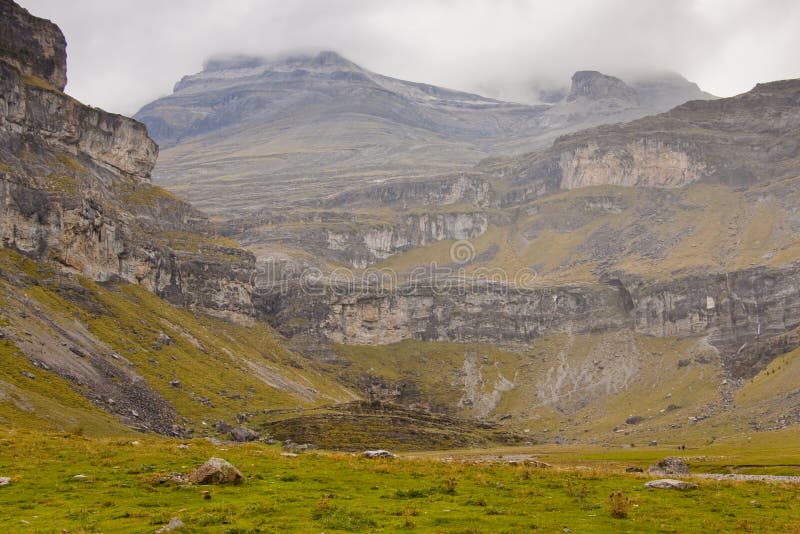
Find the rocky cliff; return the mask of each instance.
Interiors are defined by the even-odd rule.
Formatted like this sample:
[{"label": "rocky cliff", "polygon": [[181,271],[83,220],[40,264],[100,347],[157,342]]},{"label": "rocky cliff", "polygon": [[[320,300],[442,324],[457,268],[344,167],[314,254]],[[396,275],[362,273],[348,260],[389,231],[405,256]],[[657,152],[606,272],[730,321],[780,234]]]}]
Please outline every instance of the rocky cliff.
[{"label": "rocky cliff", "polygon": [[[379,288],[360,285],[296,286],[288,295],[271,301],[271,316],[287,335],[295,334],[288,325],[296,325],[299,317],[312,318],[322,335],[337,343],[379,345],[408,340],[498,344],[508,347],[522,347],[538,339],[559,335],[576,335],[627,330],[646,335],[667,338],[702,336],[719,352],[726,368],[734,378],[752,377],[771,361],[771,356],[756,356],[770,340],[800,326],[800,265],[794,264],[779,268],[758,267],[736,272],[677,277],[663,283],[635,277],[607,278],[598,283],[550,285],[526,288],[476,279],[441,279],[435,282],[423,281],[392,288]],[[800,345],[785,338],[779,346],[787,351]]]},{"label": "rocky cliff", "polygon": [[31,15],[28,11],[9,0],[3,0],[0,4],[0,18],[4,22],[0,26],[0,53],[5,61],[25,75],[40,79],[60,91],[66,87],[66,41],[60,29],[50,22]]},{"label": "rocky cliff", "polygon": [[149,182],[158,150],[140,122],[84,105],[64,94],[66,63],[64,36],[54,24],[34,17],[9,0],[0,0],[0,244],[0,420],[5,427],[108,435],[140,430],[172,435],[207,434],[205,419],[232,421],[269,406],[286,408],[355,398],[353,394],[304,364],[281,345],[271,329],[253,319],[259,315],[251,297],[255,257],[231,240],[219,237],[214,227],[193,206]]},{"label": "rocky cliff", "polygon": [[605,184],[652,187],[681,187],[699,180],[710,180],[740,186],[787,176],[797,173],[796,159],[800,153],[798,130],[800,123],[800,80],[787,80],[757,85],[753,90],[736,97],[718,100],[689,102],[663,114],[617,125],[602,126],[559,138],[549,150],[520,159],[513,172],[515,184],[539,181],[542,174],[565,189]]},{"label": "rocky cliff", "polygon": [[596,71],[578,71],[572,77],[572,82],[569,94],[567,96],[567,101],[573,101],[581,99],[596,100],[612,99],[619,101],[619,105],[632,107],[638,105],[637,91],[618,78],[606,75]]},{"label": "rocky cliff", "polygon": [[247,285],[253,256],[228,245],[218,245],[202,215],[178,198],[150,184],[150,175],[159,151],[140,122],[86,106],[63,93],[66,68],[65,40],[57,26],[32,16],[11,2],[3,2],[0,29],[0,210],[0,238],[4,245],[34,257],[54,259],[67,267],[96,280],[121,279],[140,284],[176,302],[242,317],[254,314]]}]

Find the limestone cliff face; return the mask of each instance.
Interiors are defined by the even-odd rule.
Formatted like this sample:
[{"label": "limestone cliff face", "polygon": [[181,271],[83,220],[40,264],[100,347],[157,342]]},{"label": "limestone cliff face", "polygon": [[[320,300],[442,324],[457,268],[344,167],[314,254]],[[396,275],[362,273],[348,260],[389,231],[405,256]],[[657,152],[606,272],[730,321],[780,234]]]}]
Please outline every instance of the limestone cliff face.
[{"label": "limestone cliff face", "polygon": [[631,277],[607,278],[604,283],[554,286],[526,289],[453,279],[432,285],[403,286],[391,290],[363,287],[295,287],[288,297],[271,301],[270,315],[288,336],[297,333],[280,325],[296,324],[296,317],[312,318],[322,335],[333,342],[355,344],[387,344],[409,339],[432,341],[480,342],[513,346],[556,334],[568,335],[626,330],[659,337],[702,336],[717,349],[731,375],[738,378],[754,376],[771,358],[762,355],[771,349],[771,356],[798,346],[797,336],[788,339],[784,334],[800,326],[800,264],[780,268],[759,267],[737,272],[684,276],[665,282],[654,282]]},{"label": "limestone cliff face", "polygon": [[[241,317],[253,315],[249,279],[255,258],[243,251],[215,244],[209,227],[203,216],[182,200],[150,184],[150,176],[159,150],[140,122],[84,105],[62,92],[66,79],[66,59],[64,37],[54,24],[34,17],[15,4],[4,0],[0,4],[0,190],[0,243],[32,257],[56,260],[69,270],[99,281],[120,278],[144,286],[174,302],[209,309],[217,313]],[[180,234],[182,243],[175,243],[174,234]]]},{"label": "limestone cliff face", "polygon": [[86,106],[57,90],[28,78],[10,63],[0,60],[0,126],[6,133],[23,136],[35,136],[37,142],[42,142],[55,149],[70,153],[87,155],[105,167],[148,181],[158,153],[157,145],[147,136],[145,126],[131,119]]},{"label": "limestone cliff face", "polygon": [[489,172],[511,182],[516,188],[517,198],[528,198],[532,195],[553,191],[553,187],[568,189],[594,185],[617,185],[668,188],[679,188],[700,180],[742,186],[793,175],[796,171],[796,159],[800,153],[800,79],[758,84],[753,90],[732,98],[688,102],[665,113],[621,124],[602,126],[561,137],[547,150],[527,155],[507,163],[485,166]]},{"label": "limestone cliff face", "polygon": [[[45,271],[57,266],[47,278],[48,288],[77,296],[77,308],[103,309],[87,296],[90,292],[72,275],[78,274],[99,282],[122,280],[145,287],[170,302],[234,320],[251,321],[255,314],[250,281],[255,262],[252,255],[217,237],[205,217],[184,201],[149,183],[158,150],[140,122],[84,105],[64,94],[66,63],[64,37],[55,25],[34,17],[8,0],[0,0],[0,245],[39,261]],[[52,372],[76,385],[83,396],[135,428],[179,435],[187,431],[177,412],[129,362],[73,317],[63,327],[23,292],[27,283],[44,284],[18,275],[19,254],[4,252],[4,298],[9,301],[3,317],[13,328],[2,333],[42,372]]]},{"label": "limestone cliff face", "polygon": [[365,187],[355,191],[349,191],[334,196],[324,204],[330,208],[342,207],[373,207],[377,205],[408,206],[445,206],[461,204],[469,204],[479,206],[489,206],[493,200],[493,193],[483,174],[461,174],[440,177],[423,181],[405,182],[392,182]]},{"label": "limestone cliff face", "polygon": [[59,28],[48,21],[33,16],[27,11],[10,0],[0,0],[0,51],[0,57],[25,75],[38,77],[62,92],[66,84],[66,42],[63,34]]},{"label": "limestone cliff face", "polygon": [[311,211],[292,214],[275,214],[271,212],[240,219],[225,226],[224,233],[238,237],[243,244],[262,246],[267,244],[291,247],[301,247],[321,260],[333,261],[359,269],[366,268],[382,260],[409,250],[445,240],[464,240],[479,237],[488,229],[490,218],[487,213],[471,209],[467,211],[454,210],[441,213],[436,211],[417,213],[382,214],[369,220],[361,220],[355,215],[332,211]]},{"label": "limestone cliff face", "polygon": [[547,335],[591,332],[625,327],[631,323],[630,318],[624,311],[624,295],[616,288],[608,286],[564,286],[525,290],[483,284],[473,287],[459,287],[459,282],[453,279],[450,285],[402,288],[395,292],[373,294],[368,291],[351,294],[336,294],[329,302],[329,312],[321,328],[331,340],[341,343],[378,344],[392,343],[406,339],[438,341],[505,343],[510,344],[528,341]]},{"label": "limestone cliff face", "polygon": [[636,90],[629,86],[624,82],[618,78],[606,75],[596,71],[578,71],[572,75],[570,92],[567,97],[568,102],[583,98],[593,100],[613,99],[618,100],[622,103],[633,106],[639,103]]},{"label": "limestone cliff face", "polygon": [[326,231],[326,243],[334,258],[339,259],[357,268],[365,268],[379,260],[388,258],[401,252],[444,240],[460,240],[476,238],[484,233],[488,226],[487,216],[481,213],[433,213],[405,215],[396,225],[384,225],[372,227],[363,227],[354,232],[341,232],[333,230]]},{"label": "limestone cliff face", "polygon": [[[681,336],[699,334],[707,335],[710,343],[719,349],[733,373],[740,376],[754,376],[770,359],[759,359],[757,352],[765,351],[763,345],[776,337],[794,330],[800,323],[800,264],[791,264],[780,268],[756,267],[742,271],[689,277],[667,282],[633,282],[629,284],[631,298],[634,303],[633,319],[636,331],[655,336]],[[787,341],[781,349],[792,350],[798,343]]]},{"label": "limestone cliff face", "polygon": [[562,173],[561,188],[568,189],[599,185],[641,186],[671,188],[683,186],[701,179],[705,175],[706,165],[701,161],[692,161],[687,153],[662,141],[643,138],[623,146],[610,150],[603,150],[595,141],[572,151],[562,152],[559,163]]}]

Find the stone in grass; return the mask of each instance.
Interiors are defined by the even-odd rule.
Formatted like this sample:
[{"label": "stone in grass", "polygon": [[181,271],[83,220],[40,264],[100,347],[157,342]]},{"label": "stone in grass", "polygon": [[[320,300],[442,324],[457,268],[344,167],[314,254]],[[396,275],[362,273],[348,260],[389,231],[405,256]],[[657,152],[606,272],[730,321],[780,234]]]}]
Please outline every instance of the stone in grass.
[{"label": "stone in grass", "polygon": [[367,450],[362,453],[363,456],[367,458],[396,458],[396,455],[386,450],[379,449],[377,450]]},{"label": "stone in grass", "polygon": [[11,482],[11,478],[9,477],[0,477],[0,486],[2,486],[9,485]]},{"label": "stone in grass", "polygon": [[682,491],[688,491],[697,488],[696,484],[680,480],[670,479],[658,479],[660,480],[655,480],[645,483],[645,487],[659,489],[672,489]]},{"label": "stone in grass", "polygon": [[659,475],[685,475],[689,474],[689,469],[687,464],[682,459],[675,457],[667,457],[657,463],[648,469],[648,473]]},{"label": "stone in grass", "polygon": [[237,442],[248,442],[257,440],[259,437],[258,433],[246,427],[247,426],[240,425],[230,430],[230,434],[233,440]]},{"label": "stone in grass", "polygon": [[177,517],[172,517],[168,524],[162,527],[155,531],[157,534],[174,531],[183,528],[185,525],[181,519]]},{"label": "stone in grass", "polygon": [[189,481],[198,484],[240,484],[243,480],[243,475],[238,469],[224,459],[212,457],[189,475]]}]

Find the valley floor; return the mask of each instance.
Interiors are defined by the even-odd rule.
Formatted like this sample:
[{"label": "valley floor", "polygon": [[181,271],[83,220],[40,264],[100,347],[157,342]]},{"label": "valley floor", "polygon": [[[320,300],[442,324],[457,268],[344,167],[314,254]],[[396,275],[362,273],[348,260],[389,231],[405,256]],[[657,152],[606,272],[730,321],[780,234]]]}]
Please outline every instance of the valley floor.
[{"label": "valley floor", "polygon": [[[796,484],[715,480],[693,477],[698,489],[687,491],[645,489],[644,484],[655,476],[625,473],[626,466],[646,468],[665,456],[684,456],[694,473],[800,475],[800,441],[796,428],[779,432],[754,434],[749,442],[720,441],[702,448],[677,451],[666,447],[610,448],[549,445],[527,448],[416,453],[396,459],[369,460],[354,454],[312,451],[294,457],[282,455],[279,445],[216,445],[204,439],[185,441],[147,436],[93,438],[67,433],[42,434],[23,430],[0,430],[0,476],[11,478],[9,484],[0,487],[0,522],[6,532],[154,532],[178,516],[185,524],[181,532],[449,532],[800,532],[800,493]],[[237,486],[200,486],[161,481],[174,472],[186,473],[213,456],[225,458],[242,470],[246,482]],[[532,455],[551,467],[508,461],[514,455]]]}]

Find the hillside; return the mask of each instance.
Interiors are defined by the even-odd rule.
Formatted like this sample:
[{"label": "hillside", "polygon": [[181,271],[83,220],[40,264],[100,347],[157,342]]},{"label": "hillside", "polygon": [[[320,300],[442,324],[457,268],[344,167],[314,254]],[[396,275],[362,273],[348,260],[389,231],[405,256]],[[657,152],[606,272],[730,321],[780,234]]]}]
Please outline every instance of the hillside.
[{"label": "hillside", "polygon": [[[152,134],[164,144],[171,187],[196,194],[212,216],[150,180],[159,150],[143,123],[88,106],[66,95],[66,42],[60,29],[8,0],[0,0],[0,523],[10,532],[550,532],[796,532],[800,474],[800,211],[800,80],[772,81],[736,98],[688,102],[659,115],[553,136],[587,124],[621,119],[699,92],[680,77],[630,83],[595,72],[576,72],[571,89],[550,106],[528,107],[379,76],[330,53],[275,61],[249,58],[218,59],[179,83],[174,94],[147,107]],[[515,142],[542,146],[514,156]],[[263,158],[281,160],[265,172]],[[374,184],[377,170],[392,179]]]},{"label": "hillside", "polygon": [[[0,417],[11,427],[108,434],[148,431],[180,436],[225,435],[224,425],[242,421],[263,434],[298,438],[318,434],[319,442],[335,448],[386,444],[406,448],[529,442],[621,443],[679,436],[689,442],[751,430],[777,430],[798,422],[793,383],[800,302],[795,235],[797,84],[792,81],[765,84],[738,98],[684,104],[664,114],[562,136],[550,146],[525,155],[494,157],[460,173],[340,190],[314,206],[255,211],[247,218],[219,223],[150,180],[158,149],[139,122],[83,105],[64,94],[64,39],[57,27],[3,1],[6,60],[0,61],[5,106],[0,117],[0,210],[3,372]],[[510,104],[366,74],[357,83],[427,111],[429,127],[444,136],[475,136],[485,109],[508,112]],[[316,98],[337,85],[335,71],[359,69],[336,55],[324,54],[312,61],[313,73],[296,73],[296,58],[277,64],[241,59],[211,62],[203,74],[182,81],[176,94],[191,100],[241,84],[241,69],[311,84]],[[545,113],[584,101],[641,101],[641,86],[591,72],[575,75],[572,92]],[[159,134],[197,140],[229,130],[212,122],[179,121]],[[458,132],[444,109],[460,106],[474,111]]]},{"label": "hillside", "polygon": [[0,383],[0,419],[4,426],[110,435],[140,430],[179,436],[217,432],[210,426],[219,419],[234,423],[237,416],[277,408],[313,406],[354,399],[357,395],[320,372],[310,361],[284,347],[279,335],[254,319],[256,312],[248,290],[255,259],[231,240],[219,237],[203,215],[184,201],[149,182],[158,149],[139,122],[81,104],[63,93],[66,71],[63,35],[55,25],[34,17],[11,2],[1,2],[0,90],[4,103],[0,115],[0,349],[2,360]]}]

